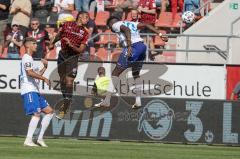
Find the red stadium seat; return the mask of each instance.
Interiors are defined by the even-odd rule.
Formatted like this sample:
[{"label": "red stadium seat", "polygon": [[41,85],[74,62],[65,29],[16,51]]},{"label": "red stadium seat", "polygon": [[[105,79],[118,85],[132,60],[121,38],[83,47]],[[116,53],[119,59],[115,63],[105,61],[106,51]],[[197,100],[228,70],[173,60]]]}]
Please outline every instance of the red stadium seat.
[{"label": "red stadium seat", "polygon": [[120,55],[122,51],[121,47],[120,49],[115,49],[111,54],[111,61],[118,61],[119,55]]},{"label": "red stadium seat", "polygon": [[118,38],[116,34],[113,34],[114,33],[110,30],[107,30],[103,33],[109,33],[113,35],[110,35],[110,38],[108,34],[106,37],[105,37],[108,42],[107,43],[117,44],[118,42]]},{"label": "red stadium seat", "polygon": [[2,58],[6,58],[7,56],[7,48],[4,48],[4,50],[2,56],[0,56]]},{"label": "red stadium seat", "polygon": [[99,13],[98,11],[96,17],[95,22],[97,26],[106,26],[107,19],[109,18],[110,14],[108,11],[100,11]]},{"label": "red stadium seat", "polygon": [[57,57],[56,53],[56,49],[54,48],[53,50],[49,51],[49,52],[46,56],[47,59],[56,59]]},{"label": "red stadium seat", "polygon": [[[176,52],[172,51],[164,51],[162,55],[164,56],[165,60],[165,62],[175,63],[176,61]],[[171,44],[169,45],[170,49],[176,49],[176,45],[175,44]]]},{"label": "red stadium seat", "polygon": [[[7,58],[8,55],[7,54],[8,48],[6,48],[8,47],[4,48],[2,56],[0,56],[2,58]],[[20,49],[20,59],[25,53],[25,48],[23,45]]]},{"label": "red stadium seat", "polygon": [[100,35],[100,40],[96,42],[95,43],[95,44],[100,45],[107,45],[109,43],[116,45],[118,42],[118,40],[117,35],[110,35],[106,33],[112,33],[111,30],[105,30],[107,31],[103,32],[107,34]]},{"label": "red stadium seat", "polygon": [[97,58],[95,59],[99,59],[103,61],[107,61],[108,59],[108,53],[106,49],[104,48],[99,48],[97,52],[96,53]]},{"label": "red stadium seat", "polygon": [[180,26],[181,18],[179,14],[176,14],[174,21],[172,19],[172,12],[164,12],[160,14],[159,19],[156,20],[155,25],[157,27],[166,27],[179,28]]}]

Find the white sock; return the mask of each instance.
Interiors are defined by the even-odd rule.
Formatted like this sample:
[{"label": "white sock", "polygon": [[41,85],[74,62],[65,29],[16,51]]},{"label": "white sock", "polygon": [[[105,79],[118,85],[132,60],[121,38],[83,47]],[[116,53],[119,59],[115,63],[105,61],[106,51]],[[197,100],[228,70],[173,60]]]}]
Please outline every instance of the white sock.
[{"label": "white sock", "polygon": [[37,127],[38,123],[40,119],[40,117],[36,116],[32,116],[31,120],[30,120],[28,128],[27,137],[28,139],[32,140],[33,136],[34,133]]},{"label": "white sock", "polygon": [[107,91],[106,96],[104,100],[105,105],[106,104],[110,104],[111,95],[115,92],[115,88],[117,88],[119,81],[119,77],[115,76],[112,76],[112,82],[110,82],[110,85]]},{"label": "white sock", "polygon": [[38,140],[42,140],[43,138],[43,136],[47,128],[48,127],[51,120],[53,116],[53,114],[46,114],[43,118],[41,124],[41,129],[39,135]]},{"label": "white sock", "polygon": [[135,94],[136,92],[135,104],[138,104],[136,105],[141,106],[141,89],[142,87],[140,78],[136,78],[134,81],[135,85]]}]

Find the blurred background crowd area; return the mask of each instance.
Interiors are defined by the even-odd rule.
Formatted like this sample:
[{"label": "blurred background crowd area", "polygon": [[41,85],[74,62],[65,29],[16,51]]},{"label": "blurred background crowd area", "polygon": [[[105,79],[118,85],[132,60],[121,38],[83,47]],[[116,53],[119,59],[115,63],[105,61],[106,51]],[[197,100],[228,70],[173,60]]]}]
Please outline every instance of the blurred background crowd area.
[{"label": "blurred background crowd area", "polygon": [[[58,25],[63,21],[74,20],[79,12],[82,11],[88,12],[90,17],[88,25],[86,27],[89,29],[90,37],[88,44],[88,48],[84,56],[85,59],[92,60],[115,61],[121,51],[116,34],[114,34],[107,28],[106,23],[107,19],[112,15],[119,16],[122,20],[135,21],[151,24],[161,30],[162,34],[181,33],[181,29],[185,29],[189,27],[209,12],[214,6],[214,2],[221,2],[222,0],[209,1],[207,0],[10,0],[0,0],[0,23],[1,27],[0,32],[0,58],[21,58],[25,51],[23,45],[23,41],[25,37],[30,36],[36,38],[38,45],[38,50],[34,58],[41,58],[56,59],[61,48],[59,43],[56,43],[56,46],[54,50],[48,50],[47,45],[49,41],[58,31]],[[161,51],[151,51],[158,48],[163,49],[166,44],[159,37],[152,34],[147,30],[143,30],[141,33],[150,50],[148,55],[149,61],[157,61],[155,57],[161,53]],[[195,13],[194,22],[190,24],[182,21],[181,15],[188,10]],[[174,44],[169,47],[175,49]],[[171,58],[168,62],[175,62]]]}]

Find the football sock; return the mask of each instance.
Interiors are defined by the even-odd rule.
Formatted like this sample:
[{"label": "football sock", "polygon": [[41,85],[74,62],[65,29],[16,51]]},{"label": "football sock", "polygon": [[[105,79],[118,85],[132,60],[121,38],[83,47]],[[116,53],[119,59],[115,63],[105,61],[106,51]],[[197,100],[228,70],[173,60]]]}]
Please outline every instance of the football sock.
[{"label": "football sock", "polygon": [[43,136],[47,128],[48,127],[51,120],[53,116],[52,112],[51,114],[46,114],[43,118],[41,124],[41,129],[39,135],[38,140],[42,140],[43,138]]},{"label": "football sock", "polygon": [[32,117],[29,123],[27,135],[27,138],[32,139],[33,137],[33,135],[37,127],[38,123],[40,119],[40,117],[36,116],[32,116]]},{"label": "football sock", "polygon": [[61,91],[64,99],[65,97],[66,99],[66,84],[62,82],[60,83]]},{"label": "football sock", "polygon": [[135,103],[139,106],[141,106],[141,91],[142,85],[141,87],[141,82],[140,78],[135,78],[137,79],[134,79],[135,86],[135,90],[136,96]]},{"label": "football sock", "polygon": [[72,100],[73,88],[72,86],[67,86],[66,85],[65,90],[65,91],[61,93],[63,93],[64,101],[64,106],[63,111],[66,112],[70,106]]}]

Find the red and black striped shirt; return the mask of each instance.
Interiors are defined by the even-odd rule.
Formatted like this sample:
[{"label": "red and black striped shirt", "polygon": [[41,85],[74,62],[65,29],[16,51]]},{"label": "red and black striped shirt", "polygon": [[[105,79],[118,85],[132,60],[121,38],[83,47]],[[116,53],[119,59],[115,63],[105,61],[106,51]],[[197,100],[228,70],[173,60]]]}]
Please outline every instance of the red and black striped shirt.
[{"label": "red and black striped shirt", "polygon": [[77,25],[77,23],[75,22],[66,22],[62,25],[61,41],[61,47],[63,51],[68,53],[69,54],[75,54],[74,50],[70,47],[68,45],[64,39],[62,38],[68,38],[70,41],[73,46],[78,47],[82,44],[87,44],[88,37],[88,33],[86,29],[82,26]]}]

